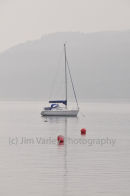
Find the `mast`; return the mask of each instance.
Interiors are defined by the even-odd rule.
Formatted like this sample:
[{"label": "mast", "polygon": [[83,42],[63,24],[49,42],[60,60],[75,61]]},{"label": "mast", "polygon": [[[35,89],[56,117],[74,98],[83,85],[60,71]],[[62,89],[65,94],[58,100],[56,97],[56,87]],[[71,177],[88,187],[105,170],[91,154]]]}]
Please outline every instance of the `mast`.
[{"label": "mast", "polygon": [[64,48],[65,58],[65,97],[66,103],[65,107],[67,108],[67,63],[66,50],[66,44],[64,44]]}]

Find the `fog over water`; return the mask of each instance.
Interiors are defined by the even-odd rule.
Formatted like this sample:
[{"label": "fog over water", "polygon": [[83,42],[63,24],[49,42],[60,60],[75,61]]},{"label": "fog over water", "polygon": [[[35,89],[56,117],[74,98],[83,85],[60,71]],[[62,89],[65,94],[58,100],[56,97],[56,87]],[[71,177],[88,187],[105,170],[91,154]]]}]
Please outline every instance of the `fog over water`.
[{"label": "fog over water", "polygon": [[[0,0],[0,196],[101,196],[130,196],[130,149],[130,0],[32,0]],[[51,99],[65,100],[65,67],[64,44],[66,42],[67,55],[67,59],[71,72],[80,109],[77,117],[42,117],[41,112],[43,108],[48,106],[48,101]],[[68,71],[67,69],[68,103],[68,108],[73,108],[76,106]],[[64,136],[65,141],[63,145],[58,145],[57,138],[60,135]],[[81,135],[81,128],[86,128],[86,135]]]},{"label": "fog over water", "polygon": [[[33,41],[25,42],[24,44],[20,44],[0,54],[0,100],[46,100],[55,95],[60,98],[64,97],[64,60],[63,45],[66,40],[67,42],[67,56],[78,97],[80,100],[84,100],[92,98],[105,99],[103,98],[109,99],[113,98],[117,99],[130,98],[130,79],[129,75],[130,71],[130,57],[129,53],[130,49],[130,31],[125,31],[123,32],[104,32],[88,34],[80,33],[61,33],[51,34],[47,36],[44,36],[40,39]],[[72,89],[68,89],[69,91],[69,96],[72,100]],[[70,82],[67,86],[70,88]]]}]

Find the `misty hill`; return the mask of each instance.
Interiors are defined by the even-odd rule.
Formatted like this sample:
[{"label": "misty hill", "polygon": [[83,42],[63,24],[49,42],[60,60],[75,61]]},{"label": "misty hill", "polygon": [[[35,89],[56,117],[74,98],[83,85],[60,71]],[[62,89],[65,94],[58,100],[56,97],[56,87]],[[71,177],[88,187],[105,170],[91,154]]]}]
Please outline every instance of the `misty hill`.
[{"label": "misty hill", "polygon": [[41,39],[20,44],[0,54],[0,99],[17,100],[27,99],[42,100],[47,99],[51,91],[53,79],[57,72],[58,64],[61,64],[60,69],[63,67],[62,74],[64,70],[64,59],[59,57],[63,48],[63,43],[67,40],[67,52],[72,74],[78,95],[79,99],[98,98],[130,98],[130,31],[125,32],[106,32],[86,34],[75,32],[77,33],[57,33],[44,36]]}]

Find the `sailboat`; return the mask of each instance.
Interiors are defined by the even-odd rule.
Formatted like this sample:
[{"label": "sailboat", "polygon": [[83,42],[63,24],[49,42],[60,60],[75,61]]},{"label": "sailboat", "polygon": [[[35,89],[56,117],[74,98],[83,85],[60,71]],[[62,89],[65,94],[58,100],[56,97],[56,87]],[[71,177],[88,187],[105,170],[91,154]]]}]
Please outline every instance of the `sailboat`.
[{"label": "sailboat", "polygon": [[[44,116],[77,116],[78,112],[79,112],[79,108],[77,99],[75,90],[71,74],[67,58],[66,49],[66,44],[64,44],[64,48],[65,62],[65,99],[63,100],[59,99],[61,100],[50,100],[49,103],[52,104],[48,107],[44,107],[43,111],[41,111],[41,115]],[[68,92],[67,83],[68,85],[67,80],[67,73],[69,73],[70,79],[72,86],[73,91],[76,103],[76,105],[77,105],[75,109],[69,109],[68,106]]]}]

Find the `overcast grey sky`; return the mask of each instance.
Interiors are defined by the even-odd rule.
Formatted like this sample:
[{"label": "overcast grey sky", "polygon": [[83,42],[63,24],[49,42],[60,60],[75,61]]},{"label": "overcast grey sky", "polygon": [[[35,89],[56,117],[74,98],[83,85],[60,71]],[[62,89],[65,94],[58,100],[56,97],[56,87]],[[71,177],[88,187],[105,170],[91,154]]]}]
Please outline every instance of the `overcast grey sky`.
[{"label": "overcast grey sky", "polygon": [[0,0],[0,52],[16,44],[29,40],[37,39],[38,38],[45,34],[62,31],[69,31],[92,32],[102,31],[121,30],[126,30],[130,29],[130,0]]}]

